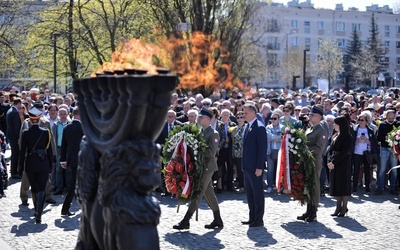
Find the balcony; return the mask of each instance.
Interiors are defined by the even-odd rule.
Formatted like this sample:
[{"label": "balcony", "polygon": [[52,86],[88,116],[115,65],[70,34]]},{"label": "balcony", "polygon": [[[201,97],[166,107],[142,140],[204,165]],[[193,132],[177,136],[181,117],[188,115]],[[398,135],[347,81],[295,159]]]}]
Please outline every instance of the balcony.
[{"label": "balcony", "polygon": [[280,50],[280,44],[278,43],[268,43],[267,45],[267,49],[270,50]]}]

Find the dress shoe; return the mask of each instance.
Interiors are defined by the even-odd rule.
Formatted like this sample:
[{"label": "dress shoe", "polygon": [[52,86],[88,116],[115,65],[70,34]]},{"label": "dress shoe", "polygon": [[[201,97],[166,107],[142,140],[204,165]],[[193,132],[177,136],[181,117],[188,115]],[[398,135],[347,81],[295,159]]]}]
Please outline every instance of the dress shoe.
[{"label": "dress shoe", "polygon": [[174,228],[172,229],[176,229],[180,230],[185,229],[189,229],[190,227],[190,223],[187,221],[182,221],[180,222],[172,227]]},{"label": "dress shoe", "polygon": [[24,200],[26,201],[22,201],[21,205],[25,206],[29,206],[29,205],[28,201]]},{"label": "dress shoe", "polygon": [[57,190],[57,191],[52,194],[55,195],[59,195],[63,194],[63,191],[61,190]]},{"label": "dress shoe", "polygon": [[336,208],[335,212],[332,214],[330,215],[333,216],[338,216],[339,215],[341,211],[341,207],[337,208]]},{"label": "dress shoe", "polygon": [[63,212],[62,210],[61,215],[64,216],[69,216],[67,217],[75,215],[75,213],[69,211]]},{"label": "dress shoe", "polygon": [[257,221],[259,222],[254,222],[250,224],[249,223],[249,227],[260,227],[264,226],[264,225],[263,221]]},{"label": "dress shoe", "polygon": [[245,189],[244,188],[240,188],[235,191],[238,195],[239,194],[246,192],[245,191]]},{"label": "dress shoe", "polygon": [[249,225],[253,223],[255,221],[242,221],[240,222],[244,225]]},{"label": "dress shoe", "polygon": [[56,204],[56,201],[52,198],[50,198],[45,201],[45,202],[49,204]]}]

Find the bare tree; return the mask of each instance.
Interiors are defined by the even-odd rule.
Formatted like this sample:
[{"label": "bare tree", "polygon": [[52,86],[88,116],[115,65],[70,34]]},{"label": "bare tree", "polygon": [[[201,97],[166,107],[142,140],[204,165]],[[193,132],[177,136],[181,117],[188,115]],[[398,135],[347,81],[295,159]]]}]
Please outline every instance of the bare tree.
[{"label": "bare tree", "polygon": [[377,63],[374,59],[374,55],[369,52],[367,48],[363,47],[361,50],[361,52],[353,57],[351,62],[350,62],[352,69],[353,67],[354,76],[353,74],[354,79],[360,82],[369,82],[372,76],[372,75],[376,74],[376,68],[379,67],[379,63]]},{"label": "bare tree", "polygon": [[332,82],[343,70],[343,57],[341,49],[338,48],[337,39],[329,39],[324,39],[320,40],[320,44],[318,50],[317,58],[313,66],[313,67],[317,72],[318,77],[328,79],[329,88]]}]

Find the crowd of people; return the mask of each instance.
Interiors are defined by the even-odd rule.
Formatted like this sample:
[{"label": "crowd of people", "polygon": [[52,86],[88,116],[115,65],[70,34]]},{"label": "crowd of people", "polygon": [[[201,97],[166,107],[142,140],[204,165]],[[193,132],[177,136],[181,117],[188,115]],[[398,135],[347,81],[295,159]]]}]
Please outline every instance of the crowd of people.
[{"label": "crowd of people", "polygon": [[[329,189],[329,195],[337,197],[337,207],[331,216],[344,216],[348,210],[348,196],[362,192],[380,195],[386,192],[397,197],[399,183],[396,170],[387,175],[387,171],[398,164],[398,157],[391,149],[387,141],[388,135],[395,126],[400,126],[400,108],[399,93],[381,91],[381,95],[367,96],[364,92],[358,93],[338,91],[331,94],[320,91],[304,93],[297,91],[290,94],[286,88],[281,94],[271,90],[268,94],[244,93],[237,89],[217,91],[206,97],[201,94],[188,93],[180,96],[176,93],[172,94],[171,107],[167,113],[165,125],[156,142],[164,145],[173,127],[191,123],[203,129],[206,138],[214,138],[217,134],[217,139],[209,140],[208,144],[216,158],[208,158],[209,171],[202,181],[206,198],[214,213],[214,221],[206,228],[219,228],[223,226],[216,195],[225,192],[246,193],[249,206],[249,218],[241,223],[255,227],[263,225],[264,203],[264,195],[283,191],[277,190],[276,171],[279,151],[285,127],[290,126],[304,131],[308,140],[308,147],[315,159],[315,185],[316,195],[307,206],[307,211],[297,219],[315,221],[320,197],[325,195]],[[10,178],[21,180],[20,198],[23,205],[28,206],[28,190],[31,189],[36,222],[40,223],[44,202],[55,203],[51,196],[67,193],[61,215],[68,216],[74,215],[68,210],[74,193],[79,143],[83,135],[79,119],[79,111],[75,105],[74,94],[64,95],[50,94],[48,89],[36,94],[26,91],[19,92],[14,89],[9,93],[0,92],[0,141],[2,152],[0,156],[0,197],[6,197],[5,189],[8,182],[7,174],[9,169]],[[174,226],[178,229],[189,229],[189,220],[200,202],[198,201],[191,206],[183,221]],[[10,163],[6,163],[4,153],[8,146],[11,151]],[[158,191],[165,195],[169,195],[162,181]]]},{"label": "crowd of people", "polygon": [[[7,197],[4,191],[8,184],[8,171],[12,175],[9,177],[21,183],[20,194],[21,204],[29,207],[28,196],[28,191],[31,190],[32,201],[34,206],[34,214],[36,223],[40,223],[45,202],[51,204],[57,203],[51,196],[66,193],[61,215],[66,216],[74,215],[69,208],[75,193],[75,184],[78,152],[81,139],[83,135],[79,117],[79,111],[75,104],[75,99],[72,93],[65,95],[51,94],[47,88],[39,93],[35,91],[18,91],[14,86],[9,93],[0,92],[0,140],[2,145],[1,162],[1,181],[0,198]],[[9,164],[5,161],[4,154],[7,147],[12,151]]]},{"label": "crowd of people", "polygon": [[[316,221],[319,197],[328,194],[337,198],[337,206],[332,215],[342,217],[348,212],[348,197],[362,193],[380,195],[387,192],[391,195],[398,196],[398,185],[397,170],[392,171],[387,175],[387,171],[398,164],[398,156],[391,150],[386,139],[394,127],[400,125],[400,93],[388,92],[384,89],[380,95],[367,96],[365,92],[357,93],[351,91],[347,93],[341,90],[328,94],[319,89],[314,92],[305,93],[298,91],[291,93],[286,88],[280,94],[272,90],[267,94],[262,95],[255,93],[249,95],[235,88],[230,92],[223,90],[207,96],[190,92],[186,95],[173,94],[171,105],[165,125],[164,131],[157,140],[159,144],[164,144],[170,130],[176,125],[189,124],[198,124],[196,118],[204,110],[211,112],[210,125],[219,135],[219,146],[216,156],[217,169],[211,178],[215,193],[229,192],[246,193],[249,204],[249,220],[242,223],[257,226],[263,225],[262,215],[259,211],[263,208],[264,193],[285,192],[277,189],[276,172],[278,156],[285,127],[289,126],[303,130],[307,137],[307,144],[315,159],[315,196],[307,207],[306,213],[297,217],[299,220]],[[247,131],[252,129],[254,122],[248,108],[254,106],[256,123],[264,129],[266,135],[262,142],[265,146],[262,167],[258,166],[259,162],[255,162],[259,154],[260,145],[254,144],[246,146]],[[162,195],[169,195],[165,188],[161,188]],[[260,182],[257,174],[261,167]],[[260,134],[257,139],[263,138]],[[261,194],[259,185],[261,182]]]}]

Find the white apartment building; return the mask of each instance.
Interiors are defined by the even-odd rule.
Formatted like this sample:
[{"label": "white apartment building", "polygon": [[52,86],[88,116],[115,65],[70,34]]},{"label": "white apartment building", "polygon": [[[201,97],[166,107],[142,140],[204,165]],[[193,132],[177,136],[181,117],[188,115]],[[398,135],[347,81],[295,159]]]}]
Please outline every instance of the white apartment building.
[{"label": "white apartment building", "polygon": [[[313,76],[313,70],[310,64],[315,61],[318,50],[318,39],[333,38],[337,39],[338,45],[345,52],[347,44],[351,39],[351,35],[354,28],[358,31],[359,36],[362,41],[366,41],[370,34],[369,32],[372,14],[374,13],[375,17],[375,21],[378,26],[380,39],[387,51],[388,71],[383,75],[396,79],[400,85],[400,15],[395,14],[387,5],[382,7],[375,5],[367,7],[367,11],[360,11],[355,8],[344,10],[342,4],[338,4],[335,10],[327,9],[315,9],[310,0],[300,3],[296,0],[290,2],[286,5],[273,3],[269,5],[268,3],[260,3],[254,16],[254,18],[265,24],[266,32],[262,33],[262,43],[267,51],[259,56],[265,56],[268,63],[267,73],[262,77],[255,80],[260,82],[265,86],[285,85],[292,76],[283,76],[283,70],[285,59],[289,53],[298,53],[300,58],[306,53],[306,71]],[[303,83],[303,59],[300,59],[300,64],[301,71],[297,73],[300,77],[297,81],[297,87],[302,87]],[[307,81],[307,85],[316,84],[316,79],[314,76],[312,82]],[[310,50],[305,53],[304,50]]]}]

